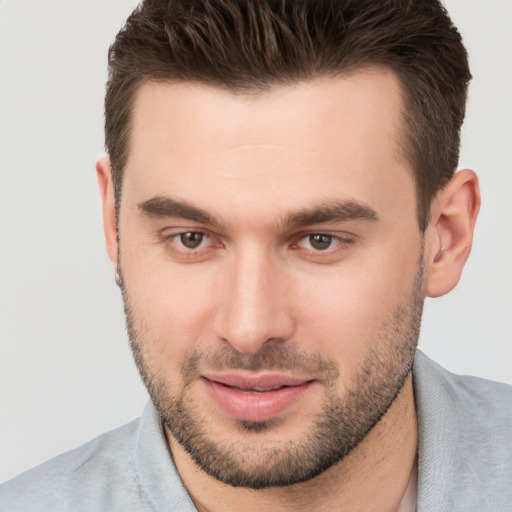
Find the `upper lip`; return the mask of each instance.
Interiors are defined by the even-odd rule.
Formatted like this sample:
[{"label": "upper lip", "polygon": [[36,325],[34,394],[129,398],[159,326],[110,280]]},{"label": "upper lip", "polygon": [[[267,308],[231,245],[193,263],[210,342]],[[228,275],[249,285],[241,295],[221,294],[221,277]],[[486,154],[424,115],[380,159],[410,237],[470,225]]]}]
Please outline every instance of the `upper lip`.
[{"label": "upper lip", "polygon": [[278,389],[287,386],[289,387],[302,385],[312,380],[307,378],[298,377],[282,374],[272,374],[250,375],[234,373],[204,373],[202,376],[208,380],[228,386],[244,390],[267,391]]}]

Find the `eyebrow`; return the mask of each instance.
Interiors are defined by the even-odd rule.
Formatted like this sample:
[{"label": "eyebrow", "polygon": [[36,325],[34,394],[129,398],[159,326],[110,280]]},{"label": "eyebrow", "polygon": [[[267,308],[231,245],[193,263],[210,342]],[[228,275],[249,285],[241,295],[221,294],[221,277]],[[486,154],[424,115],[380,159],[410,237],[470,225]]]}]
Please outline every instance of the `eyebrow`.
[{"label": "eyebrow", "polygon": [[[289,228],[295,229],[310,225],[331,222],[366,221],[375,221],[380,220],[375,210],[365,203],[351,200],[343,200],[341,201],[330,201],[309,209],[305,209],[293,212],[286,216],[283,224]],[[138,203],[139,210],[148,216],[154,218],[179,218],[216,227],[222,223],[209,213],[184,201],[174,199],[167,196],[157,196],[148,200]]]},{"label": "eyebrow", "polygon": [[364,203],[351,200],[345,200],[338,202],[328,202],[311,209],[306,209],[290,214],[286,219],[285,224],[292,228],[298,228],[310,225],[329,222],[367,221],[377,221],[379,218],[375,210],[368,205]]},{"label": "eyebrow", "polygon": [[206,225],[217,226],[220,224],[214,217],[207,212],[190,204],[183,201],[177,200],[164,196],[157,196],[148,200],[138,203],[139,210],[148,216],[154,218],[180,218]]}]

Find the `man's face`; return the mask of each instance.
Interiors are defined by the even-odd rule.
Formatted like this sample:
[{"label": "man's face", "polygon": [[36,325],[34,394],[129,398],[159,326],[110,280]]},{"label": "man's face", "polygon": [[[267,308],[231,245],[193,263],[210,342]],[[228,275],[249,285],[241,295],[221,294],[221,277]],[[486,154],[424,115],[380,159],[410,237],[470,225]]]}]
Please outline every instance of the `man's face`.
[{"label": "man's face", "polygon": [[292,484],[313,477],[345,456],[385,414],[409,375],[417,340],[423,300],[422,237],[418,229],[413,174],[400,149],[401,102],[397,77],[385,70],[368,70],[345,76],[274,88],[262,94],[242,97],[218,89],[188,84],[145,84],[136,95],[130,153],[124,177],[119,221],[120,261],[129,332],[137,363],[157,409],[171,434],[206,472],[232,485],[255,487]]}]

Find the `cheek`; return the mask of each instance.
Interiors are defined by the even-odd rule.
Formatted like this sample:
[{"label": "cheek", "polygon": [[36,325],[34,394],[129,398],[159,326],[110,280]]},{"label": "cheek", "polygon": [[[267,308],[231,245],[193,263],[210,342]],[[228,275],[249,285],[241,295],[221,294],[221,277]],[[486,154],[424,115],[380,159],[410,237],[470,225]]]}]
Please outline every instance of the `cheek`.
[{"label": "cheek", "polygon": [[211,321],[215,308],[215,278],[193,270],[192,265],[185,266],[183,270],[179,271],[167,261],[160,258],[144,258],[144,251],[132,251],[131,257],[127,250],[126,256],[122,258],[123,277],[128,294],[136,328],[144,342],[144,348],[147,357],[151,357],[157,367],[175,367],[179,365],[187,351],[198,347],[211,336]]},{"label": "cheek", "polygon": [[[417,258],[389,256],[381,251],[377,257],[348,266],[335,269],[327,275],[317,277],[297,292],[300,303],[295,306],[300,312],[301,340],[312,340],[308,349],[322,351],[338,361],[342,369],[356,368],[374,344],[386,340],[386,330],[394,320],[394,315],[398,307],[408,303],[411,299],[418,269],[419,253]],[[410,248],[409,255],[418,253],[417,246]]]}]

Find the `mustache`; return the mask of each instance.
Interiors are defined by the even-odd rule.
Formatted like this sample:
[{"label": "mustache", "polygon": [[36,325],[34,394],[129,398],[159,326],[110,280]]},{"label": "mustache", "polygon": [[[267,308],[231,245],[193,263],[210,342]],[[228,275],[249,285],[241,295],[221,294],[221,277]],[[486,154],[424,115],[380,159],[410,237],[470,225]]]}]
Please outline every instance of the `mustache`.
[{"label": "mustache", "polygon": [[283,370],[298,374],[306,374],[327,382],[333,382],[339,375],[337,363],[315,352],[301,352],[289,346],[281,345],[267,345],[255,354],[244,354],[237,351],[232,346],[227,346],[219,350],[203,352],[195,350],[184,359],[181,371],[183,379],[188,380],[199,374],[206,369],[211,371],[242,370],[255,372],[266,370],[278,371]]}]

